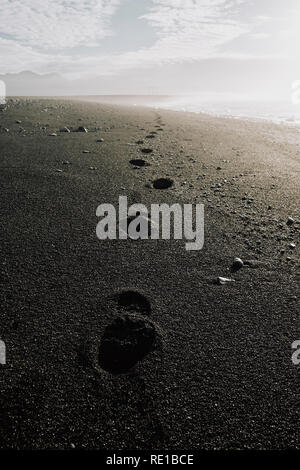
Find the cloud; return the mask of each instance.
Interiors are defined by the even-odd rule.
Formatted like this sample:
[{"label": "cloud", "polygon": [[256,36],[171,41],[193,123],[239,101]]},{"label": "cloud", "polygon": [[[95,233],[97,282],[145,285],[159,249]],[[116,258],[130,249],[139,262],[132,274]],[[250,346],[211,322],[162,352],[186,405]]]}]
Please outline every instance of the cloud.
[{"label": "cloud", "polygon": [[148,14],[143,15],[157,31],[158,41],[151,50],[159,57],[183,59],[193,59],[209,57],[218,53],[218,48],[228,42],[236,38],[248,30],[246,25],[241,23],[236,17],[237,13],[237,7],[243,2],[241,0],[153,0],[154,5]]},{"label": "cloud", "polygon": [[0,69],[0,73],[16,73],[25,70],[29,70],[36,71],[40,73],[54,72],[64,67],[64,64],[70,62],[71,57],[55,54],[44,53],[35,49],[35,48],[29,46],[25,46],[13,40],[0,38],[0,54],[1,58]]},{"label": "cloud", "polygon": [[74,0],[67,2],[64,0],[57,0],[54,2],[51,0],[1,0],[1,17],[0,34],[5,35],[6,38],[12,38],[20,44],[26,46],[36,47],[40,49],[64,49],[80,45],[89,46],[97,45],[102,38],[111,34],[110,25],[110,20],[113,15],[120,4],[122,0]]},{"label": "cloud", "polygon": [[255,33],[251,34],[251,36],[253,39],[261,40],[262,39],[266,39],[271,37],[271,34],[265,33]]},{"label": "cloud", "polygon": [[[251,30],[251,25],[245,23],[240,20],[240,9],[246,0],[152,0],[152,6],[139,19],[147,22],[156,34],[153,45],[147,48],[139,48],[137,39],[137,49],[120,54],[106,55],[100,52],[92,54],[87,46],[99,46],[103,38],[113,34],[111,27],[111,20],[124,0],[75,0],[68,2],[61,0],[52,1],[48,0],[2,0],[0,33],[6,37],[0,39],[0,50],[2,58],[0,69],[0,73],[17,72],[24,70],[32,70],[38,73],[57,72],[67,77],[78,78],[89,75],[94,76],[107,76],[131,69],[156,67],[164,64],[198,60],[215,57],[232,57],[233,53],[229,47],[226,52],[224,47]],[[76,54],[72,49],[77,48]]]},{"label": "cloud", "polygon": [[[106,73],[115,73],[119,71],[137,68],[148,68],[170,63],[175,63],[187,61],[194,61],[217,56],[224,56],[224,52],[220,52],[220,47],[248,31],[248,26],[238,21],[238,8],[245,0],[152,0],[153,5],[148,12],[141,16],[140,19],[146,20],[156,32],[156,40],[151,47],[138,49],[119,55],[99,58],[93,62],[93,67]],[[85,62],[88,68],[89,58]]]}]

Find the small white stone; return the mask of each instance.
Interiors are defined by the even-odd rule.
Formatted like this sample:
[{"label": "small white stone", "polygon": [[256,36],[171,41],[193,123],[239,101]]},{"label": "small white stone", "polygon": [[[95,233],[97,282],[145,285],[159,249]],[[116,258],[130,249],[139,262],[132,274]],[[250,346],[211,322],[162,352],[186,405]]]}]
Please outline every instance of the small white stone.
[{"label": "small white stone", "polygon": [[235,280],[233,279],[221,277],[219,277],[217,278],[217,282],[219,285],[223,285],[228,283],[235,282]]}]

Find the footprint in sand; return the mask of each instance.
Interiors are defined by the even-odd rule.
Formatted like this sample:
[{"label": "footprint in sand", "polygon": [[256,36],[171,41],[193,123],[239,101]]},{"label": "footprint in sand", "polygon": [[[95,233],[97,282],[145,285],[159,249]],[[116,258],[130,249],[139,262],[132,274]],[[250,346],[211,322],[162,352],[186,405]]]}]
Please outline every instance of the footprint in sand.
[{"label": "footprint in sand", "polygon": [[150,166],[150,163],[149,163],[142,159],[133,159],[129,161],[129,163],[135,166],[142,167]]},{"label": "footprint in sand", "polygon": [[158,178],[160,179],[156,179],[153,183],[153,187],[156,189],[167,189],[173,186],[174,185],[174,181],[172,179],[166,178]]},{"label": "footprint in sand", "polygon": [[111,324],[107,326],[102,337],[99,348],[99,363],[102,369],[115,374],[127,372],[140,361],[144,359],[148,354],[156,348],[156,340],[158,336],[155,326],[149,319],[143,318],[133,314],[125,314],[127,315],[117,317]]},{"label": "footprint in sand", "polygon": [[138,312],[140,313],[149,315],[151,312],[151,305],[149,300],[144,295],[137,291],[131,290],[126,290],[121,292],[117,296],[117,300],[119,307],[123,308],[128,311]]}]

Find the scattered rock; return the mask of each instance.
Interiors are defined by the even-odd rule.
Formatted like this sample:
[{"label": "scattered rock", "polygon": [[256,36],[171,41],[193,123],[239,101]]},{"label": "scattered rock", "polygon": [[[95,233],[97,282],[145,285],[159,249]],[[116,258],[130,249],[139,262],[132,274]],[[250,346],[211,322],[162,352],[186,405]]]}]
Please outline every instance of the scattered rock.
[{"label": "scattered rock", "polygon": [[218,277],[216,281],[217,284],[220,285],[226,285],[224,284],[235,282],[235,280],[233,279],[222,277]]},{"label": "scattered rock", "polygon": [[294,219],[292,217],[288,217],[286,224],[289,226],[293,225],[294,223]]},{"label": "scattered rock", "polygon": [[232,272],[235,272],[242,268],[244,266],[244,262],[239,257],[235,257],[232,264],[231,269]]},{"label": "scattered rock", "polygon": [[79,126],[77,130],[77,132],[79,132],[88,133],[88,129],[82,126]]},{"label": "scattered rock", "polygon": [[103,138],[99,138],[99,140],[98,138],[96,142],[104,142],[104,139]]},{"label": "scattered rock", "polygon": [[49,135],[49,136],[54,137],[58,136],[57,135],[56,133],[52,133],[50,134]]},{"label": "scattered rock", "polygon": [[61,127],[60,130],[60,132],[70,133],[71,132],[69,128],[67,127]]}]

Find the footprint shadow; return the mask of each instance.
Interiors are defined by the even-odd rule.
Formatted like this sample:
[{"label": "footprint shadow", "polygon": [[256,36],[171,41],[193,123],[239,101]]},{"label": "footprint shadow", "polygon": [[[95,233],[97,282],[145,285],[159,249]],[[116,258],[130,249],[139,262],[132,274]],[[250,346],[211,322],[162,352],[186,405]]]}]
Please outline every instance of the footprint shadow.
[{"label": "footprint shadow", "polygon": [[133,368],[136,364],[144,359],[155,347],[157,332],[153,323],[148,319],[132,314],[127,314],[124,316],[120,316],[114,319],[113,322],[106,327],[101,340],[98,353],[99,363],[102,369],[113,374],[119,374],[124,373]]},{"label": "footprint shadow", "polygon": [[124,309],[127,311],[138,312],[145,315],[151,315],[151,304],[147,297],[141,293],[137,291],[133,290],[124,290],[117,295],[117,301],[119,307]]},{"label": "footprint shadow", "polygon": [[129,161],[129,163],[135,166],[141,167],[145,167],[150,166],[150,163],[149,163],[142,159],[133,159]]},{"label": "footprint shadow", "polygon": [[154,181],[153,184],[154,189],[167,189],[173,186],[174,185],[174,181],[172,179],[166,178],[159,178]]}]

